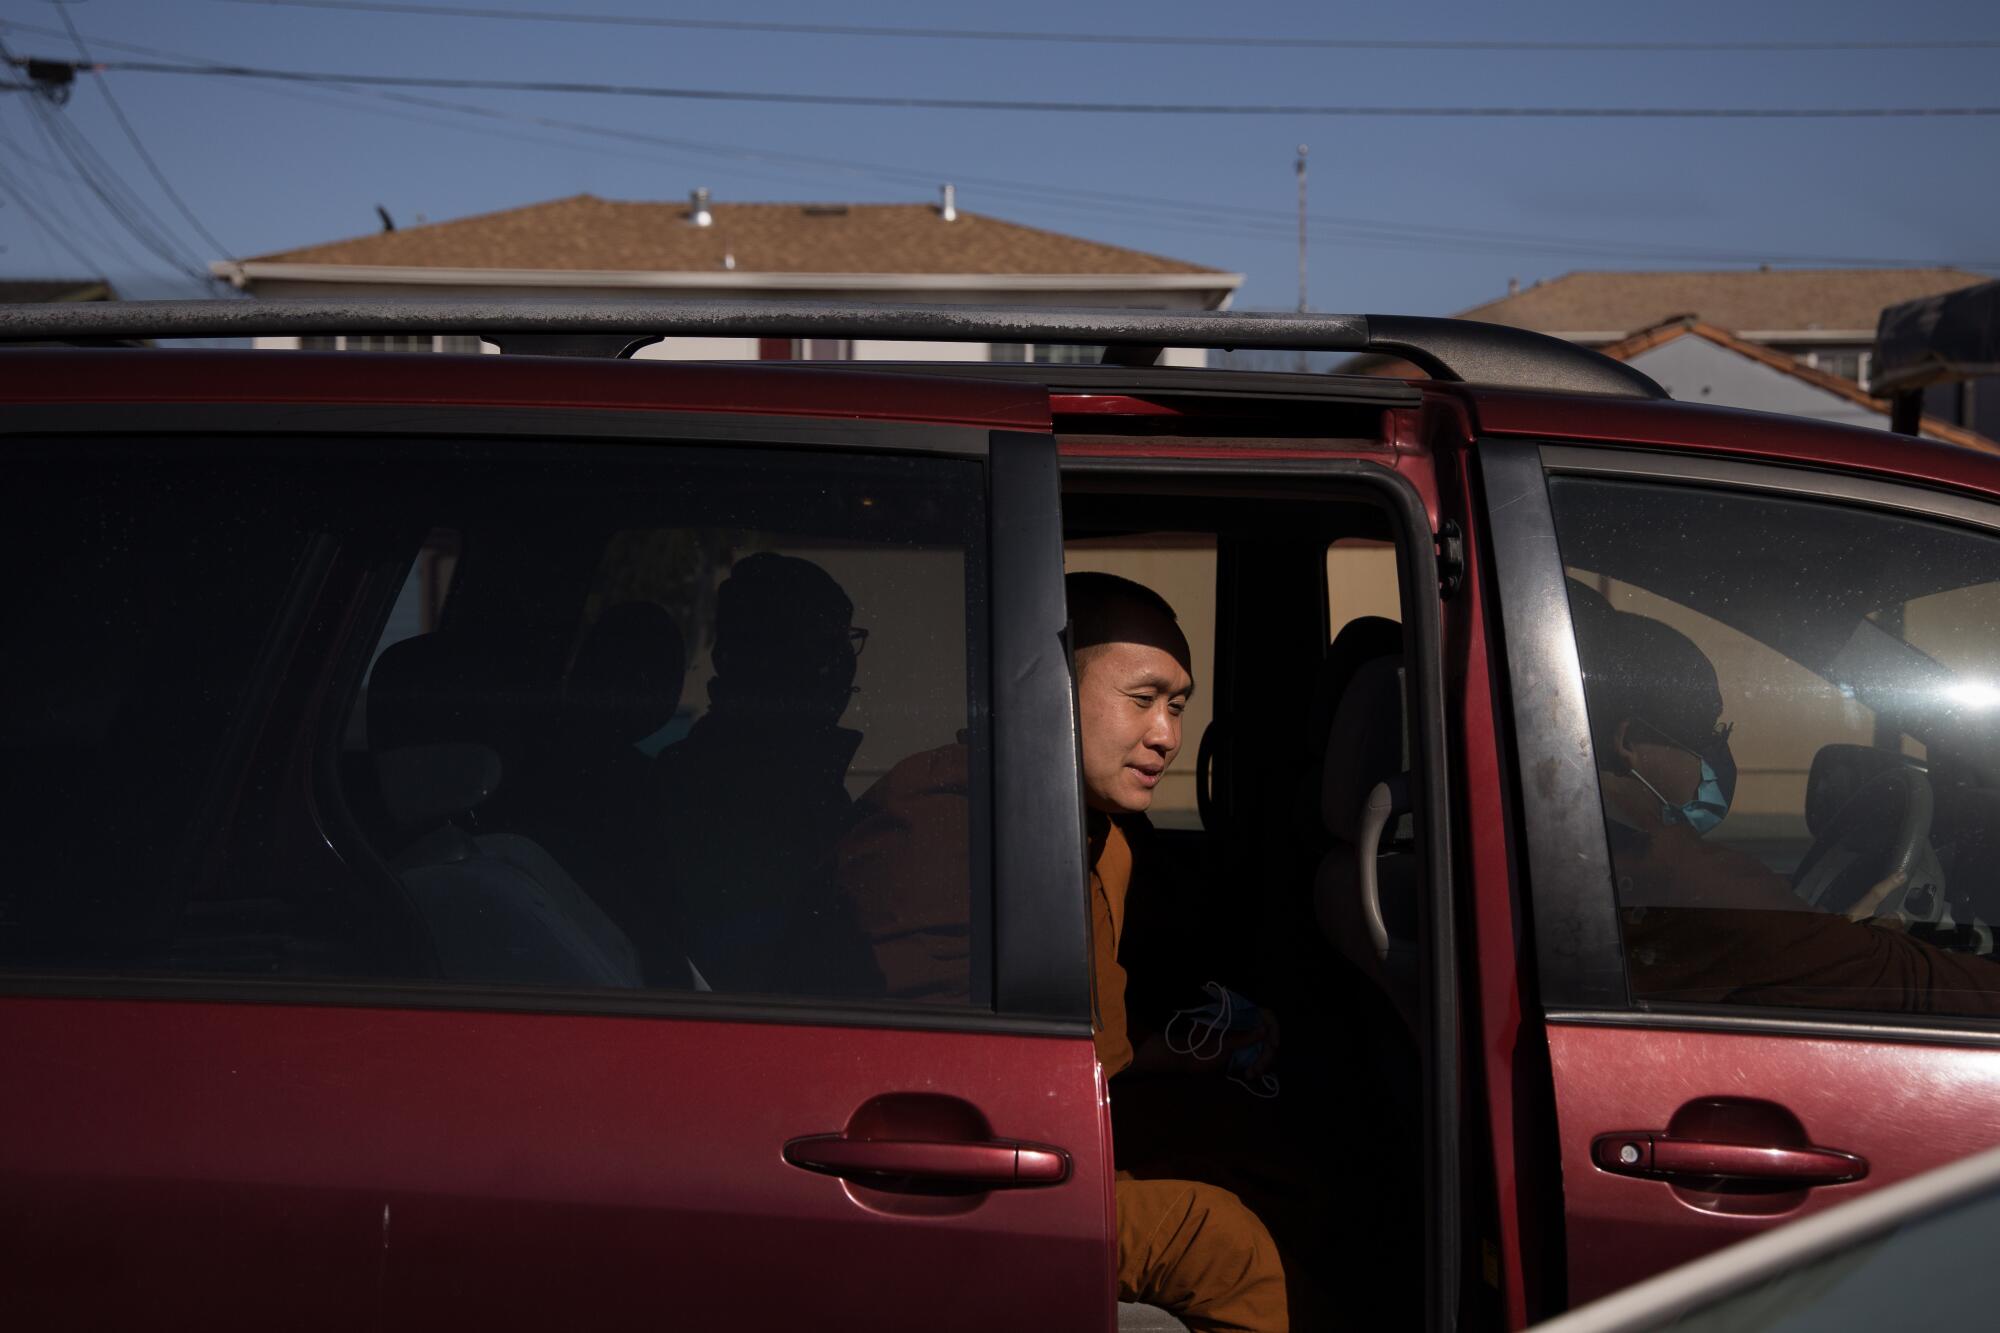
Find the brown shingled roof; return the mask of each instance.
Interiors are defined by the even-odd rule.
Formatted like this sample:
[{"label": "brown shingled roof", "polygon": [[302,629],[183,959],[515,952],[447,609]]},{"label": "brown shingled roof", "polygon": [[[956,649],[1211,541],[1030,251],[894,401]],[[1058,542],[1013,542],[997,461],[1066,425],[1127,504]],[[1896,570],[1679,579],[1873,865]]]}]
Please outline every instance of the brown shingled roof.
[{"label": "brown shingled roof", "polygon": [[691,226],[688,204],[616,202],[585,194],[505,211],[370,235],[256,257],[252,262],[490,269],[718,272],[730,255],[737,271],[815,273],[1042,274],[1202,274],[1219,270],[960,211],[954,221],[945,223],[934,206],[922,204],[713,203],[713,226]]},{"label": "brown shingled roof", "polygon": [[[1889,399],[1871,396],[1853,381],[1822,371],[1778,350],[1739,337],[1723,329],[1698,320],[1681,318],[1639,331],[1618,342],[1599,349],[1606,355],[1623,362],[1686,335],[1695,336],[1886,416],[1891,412]],[[1972,430],[1925,415],[1918,426],[1922,433],[1942,441],[1991,453],[2000,452],[2000,444]]]},{"label": "brown shingled roof", "polygon": [[1986,281],[1980,275],[1951,268],[1919,269],[1840,269],[1679,272],[1576,272],[1538,284],[1515,295],[1461,312],[1461,317],[1552,333],[1627,333],[1680,317],[1696,318],[1708,325],[1741,332],[1874,329],[1884,307]]}]

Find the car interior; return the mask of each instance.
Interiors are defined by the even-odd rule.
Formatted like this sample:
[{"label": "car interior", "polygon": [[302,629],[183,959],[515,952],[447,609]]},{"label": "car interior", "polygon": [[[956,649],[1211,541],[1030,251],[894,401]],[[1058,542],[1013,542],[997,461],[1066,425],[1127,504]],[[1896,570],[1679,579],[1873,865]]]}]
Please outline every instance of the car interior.
[{"label": "car interior", "polygon": [[[1423,1156],[1416,955],[1419,873],[1412,827],[1402,625],[1381,611],[1399,611],[1389,515],[1351,492],[1302,498],[1298,486],[1217,497],[1215,485],[1086,473],[1067,478],[1064,510],[1069,566],[1165,580],[1154,590],[1191,604],[1184,629],[1214,628],[1212,644],[1192,643],[1196,664],[1213,660],[1206,716],[1174,765],[1193,778],[1195,811],[1164,809],[1153,817],[1157,881],[1133,880],[1121,950],[1134,1026],[1168,1024],[1206,999],[1202,984],[1213,981],[1278,1014],[1282,1041],[1275,1097],[1223,1078],[1129,1072],[1111,1083],[1118,1165],[1143,1176],[1205,1179],[1234,1191],[1257,1211],[1287,1254],[1294,1320],[1307,1327],[1323,1316],[1393,1327],[1421,1317],[1423,1197],[1410,1181]],[[1161,557],[1193,548],[1210,556],[1192,568]],[[1357,586],[1350,555],[1389,556],[1362,562]],[[1155,805],[1174,804],[1171,781]]]}]

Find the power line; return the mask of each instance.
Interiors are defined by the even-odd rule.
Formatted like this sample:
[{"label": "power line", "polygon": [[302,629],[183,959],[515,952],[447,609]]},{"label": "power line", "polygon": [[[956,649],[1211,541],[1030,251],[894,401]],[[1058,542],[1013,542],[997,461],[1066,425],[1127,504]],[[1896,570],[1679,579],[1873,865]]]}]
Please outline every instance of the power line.
[{"label": "power line", "polygon": [[[87,232],[95,245],[101,246],[122,264],[139,269],[147,268],[147,259],[130,248],[128,242],[99,215],[101,211],[86,194],[87,182],[74,171],[57,165],[50,174],[61,180],[76,208],[80,223],[72,220],[55,199],[53,187],[39,202],[45,213],[79,239]],[[32,98],[23,106],[23,112],[52,160],[65,156],[48,121],[48,109]],[[39,168],[46,164],[27,157],[25,150],[16,145],[14,152]],[[95,264],[95,271],[105,275],[110,270],[102,264]]]},{"label": "power line", "polygon": [[868,108],[1086,114],[1262,116],[1358,118],[1806,120],[2000,117],[2000,105],[1943,107],[1780,108],[1484,106],[1480,107],[1302,104],[1148,103],[826,94],[705,89],[574,81],[449,78],[314,72],[221,64],[193,65],[130,61],[107,63],[101,67],[129,72],[379,87],[549,93],[739,103]]},{"label": "power line", "polygon": [[32,110],[50,133],[54,146],[106,210],[143,249],[204,287],[209,277],[200,270],[199,260],[179,248],[179,243],[129,190],[78,131],[49,106],[39,100],[32,103]]},{"label": "power line", "polygon": [[[173,186],[142,142],[113,95],[110,85],[100,69],[96,69],[97,82],[108,106],[128,140],[161,189],[194,230],[197,235],[225,258],[233,258],[231,251],[206,228]],[[67,6],[57,5],[57,11],[69,36],[86,64],[92,64],[92,58],[68,12]]]},{"label": "power line", "polygon": [[[1179,200],[1148,195],[1057,186],[963,173],[945,173],[783,151],[716,144],[558,118],[511,113],[480,105],[393,92],[353,89],[355,95],[440,110],[668,148],[720,158],[797,165],[905,184],[933,185],[945,175],[1000,195],[1028,199],[1045,209],[1130,219],[1134,206],[1154,210],[1148,225],[1179,231],[1235,237],[1289,224],[1287,211]],[[1343,244],[1399,249],[1445,249],[1460,253],[1502,252],[1570,257],[1649,258],[1695,262],[1888,266],[1947,263],[1970,268],[2000,267],[2000,261],[1944,260],[1913,261],[1851,256],[1773,254],[1658,243],[1634,246],[1611,241],[1326,214],[1313,225],[1313,236]]]},{"label": "power line", "polygon": [[243,5],[432,17],[767,34],[872,38],[1125,46],[1452,52],[1655,53],[1777,53],[1938,50],[2000,48],[2000,38],[1924,40],[1553,41],[1461,39],[1379,39],[1344,37],[1097,33],[703,19],[511,9],[457,5],[423,5],[382,0],[230,0]]},{"label": "power line", "polygon": [[74,243],[65,230],[53,225],[29,199],[23,186],[4,165],[0,165],[0,188],[47,237],[52,239],[73,257],[91,274],[103,274],[103,269]]},{"label": "power line", "polygon": [[[1061,186],[958,172],[949,173],[779,150],[691,140],[558,117],[505,111],[481,104],[334,83],[324,85],[330,93],[454,115],[527,126],[725,160],[768,164],[788,172],[802,169],[929,187],[946,176],[1001,196],[1030,200],[1039,207],[1065,213],[1130,218],[1135,207],[1150,210],[1148,225],[1193,234],[1239,237],[1291,219],[1289,211],[1173,199],[1152,195]],[[1617,241],[1334,215],[1315,220],[1313,236],[1343,246],[1571,258],[1632,259],[1729,264],[1758,263],[1840,266],[1953,266],[1976,269],[2000,268],[1997,260],[1933,259],[1913,260],[1863,256],[1804,255],[1735,251],[1668,243],[1626,244]],[[186,53],[92,37],[96,47],[188,61],[202,60]],[[56,31],[0,18],[0,26],[55,36]],[[305,90],[272,84],[267,91],[320,101]],[[496,129],[485,132],[520,141],[549,142]],[[404,113],[405,118],[434,125],[445,122]]]}]

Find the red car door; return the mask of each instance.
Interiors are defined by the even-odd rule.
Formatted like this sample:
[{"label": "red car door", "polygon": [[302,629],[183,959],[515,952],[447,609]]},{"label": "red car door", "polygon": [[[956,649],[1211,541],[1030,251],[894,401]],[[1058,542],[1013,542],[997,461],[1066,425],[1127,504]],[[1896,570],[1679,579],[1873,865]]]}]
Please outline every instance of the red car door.
[{"label": "red car door", "polygon": [[[1477,449],[1516,746],[1534,960],[1553,1087],[1568,1302],[1581,1302],[1745,1236],[2000,1141],[2000,966],[1992,956],[2000,902],[1990,870],[2000,804],[1989,711],[2000,670],[2000,508],[1969,496],[1829,472],[1686,455],[1487,441]],[[1876,437],[1871,447],[1909,473],[1937,460],[1923,446]],[[1960,456],[1949,469],[1992,488],[1991,461]]]},{"label": "red car door", "polygon": [[[1109,1327],[1113,1307],[1108,1116],[1093,1050],[1054,446],[1047,433],[990,431],[997,416],[1034,426],[1033,393],[984,391],[981,427],[870,422],[894,394],[832,376],[818,407],[843,421],[708,415],[398,409],[395,434],[275,441],[241,409],[176,408],[173,437],[123,434],[132,418],[44,410],[4,447],[17,480],[2,503],[21,613],[10,618],[1,760],[16,814],[17,868],[0,889],[0,1021],[11,1094],[0,1102],[5,1271],[15,1317],[37,1326],[568,1326],[650,1319],[681,1327]],[[714,374],[625,366],[672,400]],[[786,378],[787,412],[813,408],[816,379]],[[499,372],[438,361],[477,393]]]}]

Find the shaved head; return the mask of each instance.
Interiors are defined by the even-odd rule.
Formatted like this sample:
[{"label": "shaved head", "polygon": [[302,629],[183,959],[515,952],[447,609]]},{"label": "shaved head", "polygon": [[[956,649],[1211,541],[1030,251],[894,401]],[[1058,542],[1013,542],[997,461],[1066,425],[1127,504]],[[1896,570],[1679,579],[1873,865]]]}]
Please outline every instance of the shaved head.
[{"label": "shaved head", "polygon": [[1191,673],[1191,652],[1171,606],[1155,591],[1129,579],[1101,572],[1079,572],[1068,574],[1065,581],[1072,636],[1072,651],[1081,663],[1086,651],[1117,642],[1161,649]]}]

